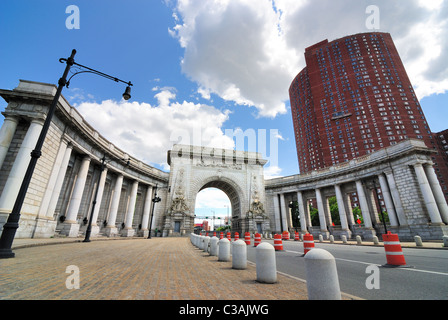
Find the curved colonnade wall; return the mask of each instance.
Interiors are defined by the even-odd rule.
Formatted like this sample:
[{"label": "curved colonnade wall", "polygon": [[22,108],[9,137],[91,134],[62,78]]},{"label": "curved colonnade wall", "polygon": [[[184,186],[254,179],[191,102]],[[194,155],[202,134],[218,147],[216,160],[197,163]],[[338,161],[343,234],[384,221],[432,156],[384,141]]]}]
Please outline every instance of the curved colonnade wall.
[{"label": "curved colonnade wall", "polygon": [[[92,221],[92,237],[100,233],[109,236],[119,235],[128,236],[147,235],[150,215],[153,214],[152,230],[162,225],[164,202],[158,202],[152,213],[152,199],[157,185],[157,193],[162,199],[166,197],[169,174],[150,166],[127,154],[108,141],[90,126],[77,111],[61,96],[42,149],[42,154],[37,163],[21,212],[20,224],[16,234],[17,238],[42,237],[50,237],[56,234],[74,237],[84,233],[92,210],[95,191],[98,186],[98,194]],[[45,119],[46,113],[56,91],[56,85],[20,80],[19,86],[12,90],[0,90],[0,95],[9,103],[3,113],[5,118],[0,133],[0,227],[4,224],[13,206],[30,159],[30,153],[34,148]],[[102,157],[105,156],[105,170],[101,170]]]}]

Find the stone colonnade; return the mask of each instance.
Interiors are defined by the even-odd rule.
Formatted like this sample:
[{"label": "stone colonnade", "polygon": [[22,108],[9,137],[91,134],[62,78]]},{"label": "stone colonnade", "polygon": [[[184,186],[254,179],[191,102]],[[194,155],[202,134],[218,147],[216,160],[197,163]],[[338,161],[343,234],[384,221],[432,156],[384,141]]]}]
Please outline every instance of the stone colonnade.
[{"label": "stone colonnade", "polygon": [[[345,235],[349,238],[357,234],[369,239],[384,232],[383,222],[380,220],[382,211],[387,213],[388,221],[386,226],[388,230],[399,234],[401,239],[413,239],[414,234],[426,239],[440,239],[448,233],[448,207],[433,167],[430,156],[431,152],[419,140],[409,140],[372,154],[368,157],[308,174],[274,179],[266,181],[266,195],[270,198],[272,229],[277,232],[290,231],[309,232],[316,236],[320,234],[327,238],[332,233],[336,238]],[[328,199],[335,196],[339,214],[340,224],[333,226]],[[289,204],[293,201],[297,201],[300,223],[300,227],[293,225],[293,213]],[[311,224],[310,204],[318,210],[319,223]],[[353,213],[354,206],[359,207],[363,220],[360,226],[357,222],[357,215]]]},{"label": "stone colonnade", "polygon": [[[61,97],[42,149],[42,155],[38,161],[22,208],[19,228],[16,234],[17,238],[42,237],[50,237],[56,234],[72,237],[76,237],[85,232],[88,220],[92,216],[92,237],[101,233],[108,236],[120,235],[129,237],[134,235],[147,236],[150,229],[161,228],[164,206],[161,202],[152,213],[152,202],[156,184],[158,196],[165,195],[168,178],[168,174],[142,163],[128,155],[103,138],[86,123],[75,109]],[[4,112],[5,119],[0,131],[0,230],[12,209],[30,159],[30,153],[34,148],[42,128],[46,111],[56,90],[55,86],[22,80],[15,90],[1,90],[0,94],[9,103]],[[153,218],[151,228],[149,222],[151,214]],[[101,166],[103,155],[106,162]]]}]

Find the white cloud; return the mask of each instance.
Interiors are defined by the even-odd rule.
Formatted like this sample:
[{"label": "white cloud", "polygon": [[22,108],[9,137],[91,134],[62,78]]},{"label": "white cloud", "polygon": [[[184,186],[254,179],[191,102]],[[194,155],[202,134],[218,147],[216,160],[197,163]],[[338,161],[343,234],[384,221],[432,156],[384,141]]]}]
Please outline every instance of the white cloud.
[{"label": "white cloud", "polygon": [[172,90],[163,90],[155,95],[159,102],[159,106],[152,106],[146,103],[107,100],[100,103],[81,103],[77,108],[86,121],[90,124],[103,136],[122,150],[149,164],[159,164],[165,171],[169,168],[166,162],[167,152],[176,142],[199,145],[233,149],[234,143],[230,138],[226,137],[221,129],[222,125],[228,120],[229,111],[221,111],[211,106],[186,102],[180,103],[172,101],[176,97]]},{"label": "white cloud", "polygon": [[[352,34],[375,31],[391,33],[419,98],[448,90],[448,41],[446,36],[448,27],[448,1],[404,0],[375,0],[371,1],[347,0],[343,1],[325,0],[178,0],[175,9],[175,27],[169,30],[185,50],[181,65],[184,73],[199,85],[199,93],[208,98],[212,92],[224,99],[243,105],[256,106],[260,116],[272,117],[286,112],[285,103],[289,99],[288,88],[295,75],[305,66],[303,54],[306,47],[326,39],[330,41]],[[367,30],[365,22],[367,18],[366,7],[370,5],[376,5],[380,10],[380,30]]]}]

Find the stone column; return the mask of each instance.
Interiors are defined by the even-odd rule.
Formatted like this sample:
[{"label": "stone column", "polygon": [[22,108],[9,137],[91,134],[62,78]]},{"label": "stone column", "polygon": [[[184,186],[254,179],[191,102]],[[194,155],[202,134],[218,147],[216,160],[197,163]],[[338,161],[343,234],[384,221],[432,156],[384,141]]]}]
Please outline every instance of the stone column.
[{"label": "stone column", "polygon": [[151,229],[151,226],[148,226],[152,201],[152,195],[153,189],[151,185],[150,184],[147,188],[146,196],[145,198],[143,215],[142,220],[142,225],[141,232],[143,237],[147,237]]},{"label": "stone column", "polygon": [[13,207],[23,180],[27,169],[31,159],[30,153],[35,147],[39,136],[43,126],[43,120],[34,119],[31,122],[14,162],[2,192],[0,199],[0,212],[6,213],[10,213]]},{"label": "stone column", "polygon": [[333,187],[335,187],[336,198],[338,206],[339,216],[340,216],[341,226],[343,231],[347,236],[349,239],[351,235],[351,233],[348,226],[346,210],[345,211],[345,206],[342,193],[341,188],[339,184],[337,184]]},{"label": "stone column", "polygon": [[317,188],[316,190],[315,188],[316,195],[316,199],[318,210],[320,226],[320,230],[326,232],[328,231],[327,226],[327,224],[325,218],[325,211],[322,197],[321,190]]},{"label": "stone column", "polygon": [[99,212],[101,205],[104,189],[106,179],[108,170],[107,168],[103,168],[105,169],[99,174],[101,174],[98,186],[97,185],[98,190],[95,207],[93,213],[92,217],[91,234],[92,237],[96,236],[99,232],[99,226],[97,225],[97,221]]},{"label": "stone column", "polygon": [[297,194],[298,201],[298,205],[300,217],[301,230],[304,232],[307,232],[307,226],[305,209],[303,199],[303,195],[301,191],[298,191]]},{"label": "stone column", "polygon": [[115,225],[121,194],[123,179],[124,178],[122,174],[118,174],[117,178],[115,183],[114,192],[110,208],[107,224],[105,231],[105,234],[110,237],[110,236],[114,236],[118,234],[118,231]]},{"label": "stone column", "polygon": [[440,213],[426,175],[421,163],[413,164],[417,178],[420,188],[430,219],[432,224],[443,224]]},{"label": "stone column", "polygon": [[67,148],[67,142],[62,140],[53,166],[52,171],[48,180],[47,186],[40,206],[38,216],[41,217],[46,217],[50,218],[53,215],[47,216],[49,206],[54,189],[55,185],[56,185],[59,172],[61,169],[62,162]]},{"label": "stone column", "polygon": [[288,231],[287,216],[286,212],[286,208],[284,194],[280,194],[280,204],[281,216],[281,220],[283,231]]},{"label": "stone column", "polygon": [[279,203],[278,194],[274,194],[273,198],[275,222],[275,229],[278,231],[282,230],[281,229],[281,221]]},{"label": "stone column", "polygon": [[443,222],[448,225],[448,206],[438,179],[433,167],[433,166],[428,164],[424,166],[424,169],[433,194]]},{"label": "stone column", "polygon": [[364,226],[367,228],[372,228],[372,224],[366,196],[365,193],[364,188],[360,180],[357,180],[356,183],[357,193],[360,206],[364,222]]},{"label": "stone column", "polygon": [[46,217],[53,217],[57,204],[63,184],[73,148],[73,146],[70,142],[66,147],[63,158],[61,162],[60,167],[50,200],[48,206],[46,213]]},{"label": "stone column", "polygon": [[402,226],[407,226],[408,224],[406,216],[403,207],[398,189],[396,185],[395,179],[392,171],[386,171],[383,173],[385,173],[390,190],[393,202],[395,206],[395,210],[397,215],[399,225]]},{"label": "stone column", "polygon": [[16,117],[12,116],[6,116],[4,120],[3,124],[0,130],[0,170],[1,168],[9,148],[15,132],[19,121]]},{"label": "stone column", "polygon": [[390,192],[386,179],[383,174],[379,174],[378,177],[382,193],[386,208],[390,223],[392,227],[394,227],[398,226],[398,221],[397,217]]},{"label": "stone column", "polygon": [[135,231],[132,227],[133,217],[134,216],[136,200],[138,187],[138,181],[134,181],[131,190],[130,199],[126,216],[124,229],[122,231],[122,236],[128,237],[132,237],[133,236]]},{"label": "stone column", "polygon": [[75,184],[68,209],[67,210],[66,218],[63,224],[63,228],[60,233],[69,237],[77,237],[78,235],[80,225],[78,224],[77,219],[78,212],[81,202],[84,189],[85,186],[91,159],[87,154],[82,160],[82,161]]}]

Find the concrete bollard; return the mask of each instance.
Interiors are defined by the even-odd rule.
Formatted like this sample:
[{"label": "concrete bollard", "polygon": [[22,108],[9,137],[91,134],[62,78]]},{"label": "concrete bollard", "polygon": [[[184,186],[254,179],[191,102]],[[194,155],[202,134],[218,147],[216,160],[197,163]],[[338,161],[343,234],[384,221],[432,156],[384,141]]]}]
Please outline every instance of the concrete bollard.
[{"label": "concrete bollard", "polygon": [[204,246],[204,242],[205,236],[202,236],[202,234],[199,238],[199,249],[202,250],[203,250]]},{"label": "concrete bollard", "polygon": [[341,235],[342,242],[345,244],[347,243],[347,239],[346,235]]},{"label": "concrete bollard", "polygon": [[210,241],[210,237],[209,236],[205,236],[207,237],[204,237],[204,241],[203,250],[204,252],[208,252],[209,245]]},{"label": "concrete bollard", "polygon": [[257,281],[264,283],[276,283],[277,281],[276,259],[275,254],[275,250],[273,246],[269,243],[263,242],[256,247],[256,265]]},{"label": "concrete bollard", "polygon": [[416,246],[423,246],[423,244],[422,240],[420,236],[416,235],[415,237],[414,235],[414,241],[415,239]]},{"label": "concrete bollard", "polygon": [[213,256],[217,256],[218,254],[218,243],[219,239],[215,236],[210,239],[210,255]]},{"label": "concrete bollard", "polygon": [[247,267],[247,246],[244,241],[240,240],[239,240],[232,242],[232,268],[235,269],[246,269]]},{"label": "concrete bollard", "polygon": [[372,240],[374,245],[378,245],[379,244],[378,237],[377,236],[373,236]]},{"label": "concrete bollard", "polygon": [[448,247],[448,236],[444,235],[446,236],[443,236],[443,245],[444,247]]},{"label": "concrete bollard", "polygon": [[360,235],[356,235],[356,240],[358,245],[361,245],[362,244],[362,240]]},{"label": "concrete bollard", "polygon": [[224,239],[219,240],[218,245],[218,261],[230,261],[230,241],[226,238],[222,238]]},{"label": "concrete bollard", "polygon": [[321,234],[319,234],[319,242],[323,242],[323,235]]},{"label": "concrete bollard", "polygon": [[332,235],[330,235],[330,243],[334,243],[334,236]]},{"label": "concrete bollard", "polygon": [[341,295],[336,265],[334,257],[327,251],[316,247],[305,255],[305,259],[306,279],[308,295],[308,300],[341,300]]}]

